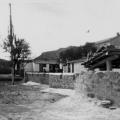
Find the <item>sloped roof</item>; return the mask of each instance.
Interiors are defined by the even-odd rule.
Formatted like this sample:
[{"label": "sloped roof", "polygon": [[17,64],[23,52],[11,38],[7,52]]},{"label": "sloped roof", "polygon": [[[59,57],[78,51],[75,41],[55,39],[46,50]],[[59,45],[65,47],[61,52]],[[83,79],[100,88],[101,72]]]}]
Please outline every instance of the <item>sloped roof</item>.
[{"label": "sloped roof", "polygon": [[102,40],[101,40],[97,42],[96,41],[96,46],[98,46],[108,43],[106,44],[113,45],[118,48],[120,48],[120,36],[117,32],[117,35],[113,37]]},{"label": "sloped roof", "polygon": [[47,61],[52,60],[56,60],[60,57],[59,56],[56,52],[57,51],[48,51],[50,52],[45,52],[41,54],[41,55],[34,59],[34,61],[44,60]]},{"label": "sloped roof", "polygon": [[36,61],[35,62],[35,63],[46,64],[58,64],[60,63],[56,60],[38,60]]},{"label": "sloped roof", "polygon": [[85,62],[86,58],[83,58],[79,59],[66,62],[68,63],[74,63]]},{"label": "sloped roof", "polygon": [[112,37],[102,40],[97,41],[96,44],[100,44],[104,43],[109,42],[112,40],[113,40],[118,36],[113,36],[115,37]]},{"label": "sloped roof", "polygon": [[[120,49],[118,49],[109,47],[107,48],[106,48],[101,51],[97,53],[93,54],[93,56],[91,56],[88,60],[83,63],[83,66],[84,64],[86,68],[99,68],[100,66],[101,65],[105,63],[105,60],[111,57],[111,61],[112,60],[120,59]],[[115,62],[113,63],[111,64],[118,64]],[[117,67],[119,67],[118,65]]]},{"label": "sloped roof", "polygon": [[76,46],[70,46],[66,48],[61,48],[57,50],[52,51],[44,52],[39,56],[34,59],[34,62],[44,62],[42,61],[50,62],[54,61],[55,63],[57,61],[58,62],[60,57],[58,56],[60,56],[60,52],[65,51],[65,50],[73,47],[73,48]]}]

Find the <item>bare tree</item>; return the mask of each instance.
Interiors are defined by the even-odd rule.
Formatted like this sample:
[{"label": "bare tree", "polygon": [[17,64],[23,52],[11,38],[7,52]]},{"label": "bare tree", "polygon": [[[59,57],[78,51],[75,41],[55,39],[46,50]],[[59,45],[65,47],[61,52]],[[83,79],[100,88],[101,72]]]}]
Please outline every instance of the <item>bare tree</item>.
[{"label": "bare tree", "polygon": [[6,52],[10,53],[11,60],[12,66],[12,72],[11,70],[12,76],[12,84],[14,84],[15,74],[15,68],[18,63],[20,63],[20,61],[24,62],[25,58],[26,60],[30,54],[30,49],[28,48],[30,48],[28,43],[23,39],[19,39],[19,38],[17,39],[15,34],[14,33],[12,21],[11,10],[11,4],[9,4],[10,8],[10,20],[9,31],[8,38],[4,40],[3,44],[3,48]]}]

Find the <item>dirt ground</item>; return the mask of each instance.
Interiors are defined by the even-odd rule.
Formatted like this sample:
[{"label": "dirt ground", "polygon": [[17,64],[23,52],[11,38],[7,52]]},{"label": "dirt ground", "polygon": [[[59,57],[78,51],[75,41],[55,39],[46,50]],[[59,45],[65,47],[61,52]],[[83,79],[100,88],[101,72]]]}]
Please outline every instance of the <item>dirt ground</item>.
[{"label": "dirt ground", "polygon": [[14,86],[1,86],[0,89],[0,120],[120,120],[120,108],[119,108],[112,110],[104,108],[100,106],[99,105],[100,101],[95,99],[88,98],[75,92],[74,90],[64,89],[58,89],[50,88],[46,85],[32,85],[30,86],[26,85],[22,85],[16,86],[18,85]]}]

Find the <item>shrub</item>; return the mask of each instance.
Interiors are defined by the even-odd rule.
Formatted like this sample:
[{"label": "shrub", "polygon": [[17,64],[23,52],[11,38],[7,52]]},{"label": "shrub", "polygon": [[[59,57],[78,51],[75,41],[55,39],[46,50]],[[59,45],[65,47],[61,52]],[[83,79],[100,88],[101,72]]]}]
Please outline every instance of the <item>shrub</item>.
[{"label": "shrub", "polygon": [[9,68],[3,67],[5,68],[0,68],[0,74],[11,74],[11,68]]}]

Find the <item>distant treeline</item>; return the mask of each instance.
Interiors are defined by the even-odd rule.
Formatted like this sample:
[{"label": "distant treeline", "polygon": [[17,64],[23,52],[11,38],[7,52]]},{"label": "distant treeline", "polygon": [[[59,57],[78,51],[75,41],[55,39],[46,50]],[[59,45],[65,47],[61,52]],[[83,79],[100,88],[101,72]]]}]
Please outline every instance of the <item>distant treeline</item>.
[{"label": "distant treeline", "polygon": [[60,52],[60,60],[61,58],[62,62],[66,62],[67,60],[71,61],[69,60],[74,60],[79,59],[85,57],[87,57],[87,54],[90,52],[94,53],[97,49],[97,46],[96,48],[95,43],[87,43],[83,46],[75,47],[71,47],[67,49],[64,51]]}]

